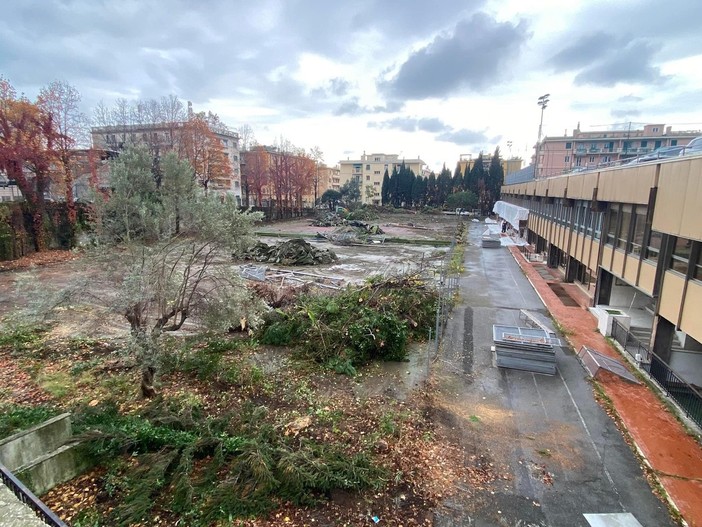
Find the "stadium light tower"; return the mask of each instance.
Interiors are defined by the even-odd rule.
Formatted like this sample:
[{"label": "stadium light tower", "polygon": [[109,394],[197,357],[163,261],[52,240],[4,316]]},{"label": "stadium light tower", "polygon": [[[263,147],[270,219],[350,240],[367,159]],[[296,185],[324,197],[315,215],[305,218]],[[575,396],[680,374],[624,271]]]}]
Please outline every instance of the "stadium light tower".
[{"label": "stadium light tower", "polygon": [[544,109],[546,108],[549,101],[550,94],[544,94],[538,98],[537,103],[541,108],[541,112],[540,121],[538,132],[538,138],[536,150],[534,176],[536,180],[539,174],[538,167],[539,169],[539,156],[541,148],[542,130]]}]

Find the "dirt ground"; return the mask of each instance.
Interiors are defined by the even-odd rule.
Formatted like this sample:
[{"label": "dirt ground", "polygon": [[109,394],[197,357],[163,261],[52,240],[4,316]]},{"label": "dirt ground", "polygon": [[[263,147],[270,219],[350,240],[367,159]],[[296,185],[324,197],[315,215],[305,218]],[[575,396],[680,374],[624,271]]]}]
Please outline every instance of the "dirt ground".
[{"label": "dirt ground", "polygon": [[[415,344],[409,362],[376,364],[364,369],[353,383],[344,380],[354,399],[408,401],[419,393],[424,397],[426,417],[434,424],[433,442],[423,444],[421,456],[408,451],[406,459],[418,464],[415,468],[435,480],[432,495],[440,507],[403,524],[391,514],[402,495],[377,498],[384,506],[380,525],[411,525],[507,527],[587,526],[581,514],[633,511],[645,527],[673,526],[665,506],[652,494],[637,460],[608,416],[598,405],[579,365],[568,352],[559,352],[559,377],[548,377],[495,369],[490,360],[491,327],[493,323],[516,324],[519,307],[546,314],[542,304],[506,249],[483,252],[478,246],[481,226],[473,224],[466,253],[459,302],[448,325],[446,338],[438,357],[431,363],[426,343]],[[407,239],[409,243],[342,247],[307,238],[313,244],[334,250],[340,258],[336,264],[304,268],[305,272],[338,277],[353,283],[369,276],[438,265],[447,248],[413,244],[412,240],[449,240],[458,219],[453,216],[428,216],[401,214],[384,216],[377,222],[389,236]],[[109,282],[96,280],[99,272],[78,259],[35,267],[31,281],[48,292],[59,289],[79,274],[87,280],[96,296],[110,288]],[[62,325],[64,334],[94,336],[127,331],[126,324],[103,313],[88,324],[90,307],[65,310],[67,323]],[[299,235],[334,230],[310,225],[307,219],[267,224],[259,230],[281,238],[266,237],[266,243]],[[15,289],[22,272],[0,272],[0,317],[25,303]],[[275,350],[260,350],[256,360],[270,371],[276,371]],[[245,525],[299,525],[289,510],[267,522]],[[348,523],[316,521],[316,525],[372,525],[371,513]],[[352,496],[336,496],[333,506],[356,507]],[[335,387],[326,386],[332,396]],[[425,385],[429,371],[432,381]]]}]

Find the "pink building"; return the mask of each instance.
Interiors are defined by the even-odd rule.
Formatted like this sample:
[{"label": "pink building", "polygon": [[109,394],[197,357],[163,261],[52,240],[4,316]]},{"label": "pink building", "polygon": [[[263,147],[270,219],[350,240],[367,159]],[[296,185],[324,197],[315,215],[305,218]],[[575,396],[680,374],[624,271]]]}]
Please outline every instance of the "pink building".
[{"label": "pink building", "polygon": [[698,131],[672,131],[672,127],[661,124],[646,124],[643,129],[631,129],[629,125],[626,129],[582,132],[578,127],[571,136],[552,137],[547,135],[536,147],[538,162],[536,173],[537,178],[553,176],[579,169],[588,169],[615,163],[649,153],[661,147],[686,145],[691,139],[702,134]]}]

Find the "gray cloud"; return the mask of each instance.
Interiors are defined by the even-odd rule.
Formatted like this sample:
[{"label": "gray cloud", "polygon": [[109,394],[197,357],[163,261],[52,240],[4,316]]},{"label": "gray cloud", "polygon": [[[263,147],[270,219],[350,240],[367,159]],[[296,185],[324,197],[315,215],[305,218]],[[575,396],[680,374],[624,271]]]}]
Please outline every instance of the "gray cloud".
[{"label": "gray cloud", "polygon": [[451,33],[440,34],[428,45],[412,54],[400,67],[395,77],[378,83],[380,89],[389,95],[402,98],[417,99],[446,96],[467,89],[478,91],[499,80],[504,71],[504,64],[519,53],[521,47],[529,37],[525,21],[515,25],[508,22],[499,22],[484,13],[476,13],[470,18],[459,22]]},{"label": "gray cloud", "polygon": [[475,145],[482,145],[488,142],[488,137],[483,132],[465,129],[461,129],[457,130],[450,130],[437,135],[436,140],[453,143],[460,146]]},{"label": "gray cloud", "polygon": [[666,77],[662,76],[659,68],[651,64],[656,53],[661,47],[645,40],[632,40],[627,36],[598,31],[584,35],[554,55],[548,63],[557,72],[579,71],[574,78],[574,82],[579,85],[596,85],[608,87],[621,83],[646,83],[659,84],[665,81]]},{"label": "gray cloud", "polygon": [[334,111],[334,115],[340,116],[345,115],[356,116],[366,114],[393,113],[400,111],[404,105],[401,101],[388,101],[385,105],[365,106],[360,105],[358,97],[354,97],[338,106]]},{"label": "gray cloud", "polygon": [[422,131],[431,133],[435,133],[444,130],[450,130],[450,127],[437,118],[423,118],[401,117],[394,118],[379,122],[369,122],[367,126],[383,129],[395,129],[407,132],[413,132]]},{"label": "gray cloud", "polygon": [[394,129],[410,133],[423,132],[434,134],[434,138],[439,141],[448,142],[461,146],[472,146],[477,145],[481,147],[486,144],[493,144],[499,142],[500,137],[488,138],[485,132],[466,129],[454,129],[439,119],[432,118],[397,117],[378,122],[376,121],[367,122],[367,126],[372,128],[387,129]]}]

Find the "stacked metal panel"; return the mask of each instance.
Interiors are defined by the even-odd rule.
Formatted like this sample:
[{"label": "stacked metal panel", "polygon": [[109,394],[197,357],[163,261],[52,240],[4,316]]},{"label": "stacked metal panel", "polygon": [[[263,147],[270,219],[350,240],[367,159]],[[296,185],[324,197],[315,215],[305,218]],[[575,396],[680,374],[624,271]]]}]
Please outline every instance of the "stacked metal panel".
[{"label": "stacked metal panel", "polygon": [[493,325],[493,339],[495,344],[494,348],[497,366],[506,368],[522,370],[538,373],[553,375],[556,373],[556,363],[554,346],[560,346],[560,340],[552,337],[543,329],[512,326]]}]

